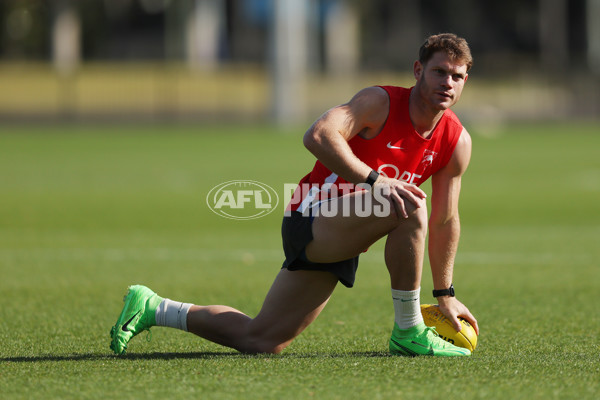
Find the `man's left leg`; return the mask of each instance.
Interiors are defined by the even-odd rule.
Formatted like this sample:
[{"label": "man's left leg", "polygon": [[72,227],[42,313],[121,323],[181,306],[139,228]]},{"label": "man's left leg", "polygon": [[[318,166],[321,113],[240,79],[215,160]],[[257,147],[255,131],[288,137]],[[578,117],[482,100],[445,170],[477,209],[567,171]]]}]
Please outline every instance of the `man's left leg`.
[{"label": "man's left leg", "polygon": [[291,343],[293,339],[315,320],[327,303],[339,279],[333,273],[322,271],[292,271],[281,269],[266,297],[258,315],[254,319],[234,308],[223,305],[214,305],[200,306],[163,299],[151,290],[143,286],[137,285],[130,287],[125,299],[125,305],[115,325],[111,331],[111,349],[118,354],[124,354],[132,337],[153,326],[167,326],[191,332],[210,341],[248,353],[278,353]]},{"label": "man's left leg", "polygon": [[279,353],[286,347],[307,327],[315,320],[327,303],[338,281],[337,277],[330,272],[299,270],[294,272],[282,268],[266,296],[260,311],[255,318],[250,318],[239,311],[226,306],[195,306],[190,310],[187,321],[190,332],[209,340],[238,350],[245,353]]}]

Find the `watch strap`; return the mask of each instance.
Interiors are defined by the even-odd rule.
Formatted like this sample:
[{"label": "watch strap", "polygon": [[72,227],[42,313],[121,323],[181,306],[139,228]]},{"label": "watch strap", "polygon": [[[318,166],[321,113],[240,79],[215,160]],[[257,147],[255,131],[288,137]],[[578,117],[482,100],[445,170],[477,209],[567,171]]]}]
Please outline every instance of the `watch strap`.
[{"label": "watch strap", "polygon": [[377,171],[373,170],[372,170],[366,180],[365,183],[370,186],[373,186],[375,183],[380,174]]},{"label": "watch strap", "polygon": [[451,284],[449,288],[445,289],[437,290],[433,290],[433,297],[448,296],[454,297],[455,295],[453,284]]}]

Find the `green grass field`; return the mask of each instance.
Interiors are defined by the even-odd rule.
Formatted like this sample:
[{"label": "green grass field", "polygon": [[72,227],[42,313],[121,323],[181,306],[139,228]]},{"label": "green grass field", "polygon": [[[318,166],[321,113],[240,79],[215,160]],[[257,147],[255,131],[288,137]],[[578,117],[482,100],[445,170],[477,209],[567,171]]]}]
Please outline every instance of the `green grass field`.
[{"label": "green grass field", "polygon": [[[394,316],[380,243],[362,257],[355,289],[339,287],[320,318],[278,356],[247,356],[175,330],[153,327],[151,342],[142,334],[130,343],[128,355],[118,358],[109,351],[109,331],[122,307],[122,298],[128,284],[144,283],[166,297],[200,304],[225,303],[255,315],[281,263],[279,228],[283,207],[263,218],[249,221],[228,220],[211,213],[205,202],[206,193],[220,182],[238,179],[259,180],[281,191],[285,182],[297,182],[313,164],[312,157],[301,146],[302,129],[284,135],[269,127],[119,126],[4,126],[0,128],[0,353],[0,398],[146,398],[277,399],[286,398],[355,399],[596,399],[600,390],[599,302],[600,276],[600,140],[598,124],[524,124],[506,126],[496,137],[486,138],[473,131],[474,150],[471,166],[464,179],[461,205],[463,232],[454,279],[458,295],[478,318],[481,330],[478,348],[470,359],[401,358],[388,356],[387,343]],[[431,278],[425,265],[422,302],[430,302]]]}]

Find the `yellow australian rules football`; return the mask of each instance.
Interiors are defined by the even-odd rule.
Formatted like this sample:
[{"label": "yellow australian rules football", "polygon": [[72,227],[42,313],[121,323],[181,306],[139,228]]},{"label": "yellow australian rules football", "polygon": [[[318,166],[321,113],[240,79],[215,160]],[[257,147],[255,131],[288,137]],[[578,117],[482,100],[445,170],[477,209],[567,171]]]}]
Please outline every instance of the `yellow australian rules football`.
[{"label": "yellow australian rules football", "polygon": [[462,326],[461,331],[457,332],[454,328],[451,322],[439,309],[438,305],[425,304],[421,304],[421,311],[425,324],[430,327],[435,327],[437,332],[441,338],[457,346],[466,348],[472,351],[476,348],[478,338],[474,328],[467,320],[459,317],[460,322]]}]

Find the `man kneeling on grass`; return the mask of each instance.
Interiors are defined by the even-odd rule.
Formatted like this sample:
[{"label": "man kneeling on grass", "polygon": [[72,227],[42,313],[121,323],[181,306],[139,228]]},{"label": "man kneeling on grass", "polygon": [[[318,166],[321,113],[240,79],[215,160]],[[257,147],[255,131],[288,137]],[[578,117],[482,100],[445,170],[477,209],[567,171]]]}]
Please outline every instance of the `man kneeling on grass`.
[{"label": "man kneeling on grass", "polygon": [[[131,286],[125,298],[125,305],[111,333],[111,349],[118,354],[125,353],[130,338],[155,325],[177,328],[246,353],[279,353],[314,320],[324,308],[339,280],[346,287],[353,287],[360,254],[382,237],[386,237],[384,260],[390,275],[395,321],[389,342],[390,353],[398,355],[469,356],[470,351],[442,340],[433,329],[425,326],[420,310],[420,285],[426,245],[433,275],[434,294],[441,310],[460,331],[459,316],[464,317],[478,330],[477,322],[466,306],[454,297],[452,282],[454,262],[460,234],[458,206],[461,178],[469,163],[471,151],[471,138],[450,108],[459,100],[473,62],[467,42],[451,33],[430,36],[422,46],[413,67],[416,84],[411,88],[385,86],[364,88],[348,102],[328,110],[304,134],[304,145],[317,159],[315,166],[301,181],[283,219],[282,232],[285,260],[255,319],[225,305],[195,305],[162,298],[148,288],[140,285]],[[427,216],[426,195],[418,186],[432,176],[431,214]]]}]

